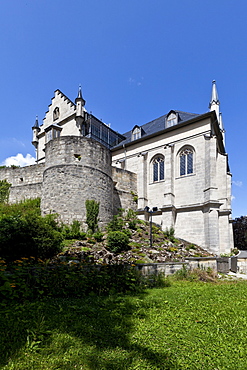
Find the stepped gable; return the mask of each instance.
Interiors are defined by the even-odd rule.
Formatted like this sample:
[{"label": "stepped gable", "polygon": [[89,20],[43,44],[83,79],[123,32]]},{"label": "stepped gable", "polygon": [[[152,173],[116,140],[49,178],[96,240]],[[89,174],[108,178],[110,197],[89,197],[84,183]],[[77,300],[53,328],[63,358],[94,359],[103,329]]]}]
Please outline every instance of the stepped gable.
[{"label": "stepped gable", "polygon": [[50,123],[54,122],[54,118],[53,114],[55,109],[58,108],[59,116],[58,122],[59,121],[60,122],[64,120],[71,115],[75,114],[76,109],[76,105],[64,94],[58,89],[54,92],[55,96],[52,99],[52,103],[48,106],[48,110],[45,115],[43,122],[44,127],[48,126]]}]

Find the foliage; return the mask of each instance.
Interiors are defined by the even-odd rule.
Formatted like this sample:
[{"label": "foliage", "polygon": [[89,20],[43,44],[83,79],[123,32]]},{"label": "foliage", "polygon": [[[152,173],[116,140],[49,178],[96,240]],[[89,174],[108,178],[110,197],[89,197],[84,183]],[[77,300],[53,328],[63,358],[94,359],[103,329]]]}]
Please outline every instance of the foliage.
[{"label": "foliage", "polygon": [[121,216],[120,218],[118,215],[114,215],[112,221],[109,222],[107,226],[107,230],[108,232],[115,231],[121,231],[123,228],[124,222]]},{"label": "foliage", "polygon": [[99,205],[101,203],[94,201],[96,200],[86,200],[85,204],[86,206],[86,222],[88,226],[88,231],[92,233],[95,233],[98,229],[98,223]]},{"label": "foliage", "polygon": [[68,240],[77,239],[77,240],[81,240],[86,239],[86,234],[85,232],[81,232],[81,225],[79,221],[74,219],[71,225],[63,225],[62,228],[62,233],[64,238]]},{"label": "foliage", "polygon": [[129,237],[126,234],[126,233],[119,231],[111,231],[108,233],[107,240],[107,246],[111,252],[116,253],[120,253],[121,251],[128,250],[129,246],[128,245],[129,241]]},{"label": "foliage", "polygon": [[40,198],[36,198],[34,199],[27,199],[23,201],[17,202],[19,203],[10,204],[6,204],[0,203],[0,217],[5,216],[13,216],[20,215],[26,216],[29,214],[31,214],[39,216],[41,215],[40,204]]},{"label": "foliage", "polygon": [[5,178],[4,180],[0,180],[0,203],[4,203],[8,202],[9,198],[9,194],[11,185]]},{"label": "foliage", "polygon": [[18,204],[2,206],[0,208],[0,256],[8,261],[13,261],[22,257],[49,258],[53,256],[60,251],[60,247],[62,240],[62,236],[55,215],[47,215],[43,217],[40,215],[39,200],[27,200]]},{"label": "foliage", "polygon": [[32,257],[30,258],[23,258],[7,264],[4,260],[0,260],[0,301],[5,302],[44,297],[79,297],[87,295],[91,293],[103,295],[115,292],[137,291],[143,288],[145,284],[139,273],[134,266],[126,265],[102,265],[98,266],[81,263],[72,262],[68,263],[59,261],[55,263],[46,263],[40,259],[37,261]]},{"label": "foliage", "polygon": [[133,198],[133,202],[138,203],[138,195],[134,192],[132,191],[130,192]]},{"label": "foliage", "polygon": [[59,369],[74,370],[110,369],[129,370],[169,370],[182,369],[205,370],[220,369],[225,370],[246,369],[247,341],[246,337],[247,317],[246,282],[214,284],[195,282],[179,281],[164,289],[150,289],[143,294],[97,296],[92,294],[81,298],[50,298],[38,301],[10,303],[2,308],[0,314],[0,367],[6,370],[25,370],[30,369],[55,370]]},{"label": "foliage", "polygon": [[102,232],[98,231],[92,235],[94,239],[98,242],[101,242],[103,239],[104,234]]},{"label": "foliage", "polygon": [[164,236],[169,239],[172,237],[174,237],[175,231],[176,230],[172,227],[168,228],[170,229],[166,228],[166,230],[164,232]]},{"label": "foliage", "polygon": [[205,269],[201,268],[189,269],[184,265],[183,264],[183,268],[177,271],[172,278],[176,280],[184,280],[193,281],[198,280],[196,281],[213,282],[217,282],[217,273],[213,270],[210,268]]},{"label": "foliage", "polygon": [[131,209],[128,209],[127,213],[126,214],[126,220],[138,220],[136,212]]}]

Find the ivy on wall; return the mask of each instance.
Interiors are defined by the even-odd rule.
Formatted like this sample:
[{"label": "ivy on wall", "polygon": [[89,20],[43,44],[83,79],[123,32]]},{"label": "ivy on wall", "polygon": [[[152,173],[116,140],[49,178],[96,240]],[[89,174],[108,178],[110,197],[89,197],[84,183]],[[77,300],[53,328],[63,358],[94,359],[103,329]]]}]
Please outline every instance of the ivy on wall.
[{"label": "ivy on wall", "polygon": [[0,203],[7,203],[9,199],[9,194],[11,185],[5,178],[4,180],[0,180]]}]

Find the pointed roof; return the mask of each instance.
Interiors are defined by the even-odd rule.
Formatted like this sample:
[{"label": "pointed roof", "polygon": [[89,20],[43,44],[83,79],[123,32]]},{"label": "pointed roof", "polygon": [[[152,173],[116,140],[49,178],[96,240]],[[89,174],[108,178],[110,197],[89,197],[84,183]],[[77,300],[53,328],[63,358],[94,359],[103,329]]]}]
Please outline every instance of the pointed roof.
[{"label": "pointed roof", "polygon": [[76,97],[75,102],[77,102],[77,100],[82,100],[83,104],[83,106],[84,106],[86,102],[83,98],[82,96],[82,92],[81,85],[79,85],[78,94],[77,99]]},{"label": "pointed roof", "polygon": [[210,107],[213,103],[218,104],[220,103],[218,96],[216,85],[216,81],[214,79],[212,82],[212,91],[210,105]]},{"label": "pointed roof", "polygon": [[34,125],[33,124],[32,129],[34,129],[39,128],[38,117],[37,115],[36,118]]}]

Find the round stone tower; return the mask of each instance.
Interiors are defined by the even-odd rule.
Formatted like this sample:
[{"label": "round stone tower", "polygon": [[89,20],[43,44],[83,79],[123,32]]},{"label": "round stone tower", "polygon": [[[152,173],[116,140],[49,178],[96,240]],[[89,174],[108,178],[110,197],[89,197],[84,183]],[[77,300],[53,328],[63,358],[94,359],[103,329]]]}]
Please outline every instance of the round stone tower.
[{"label": "round stone tower", "polygon": [[113,206],[112,202],[113,192],[113,185],[111,169],[111,155],[110,150],[95,140],[84,137],[70,136],[63,136],[47,142],[45,149],[45,166],[41,204],[41,209],[43,214],[54,213],[58,213],[62,222],[69,224],[75,219],[85,224],[86,216],[85,200],[92,199],[100,203],[99,210],[99,226],[103,227],[111,220],[113,213]]}]

